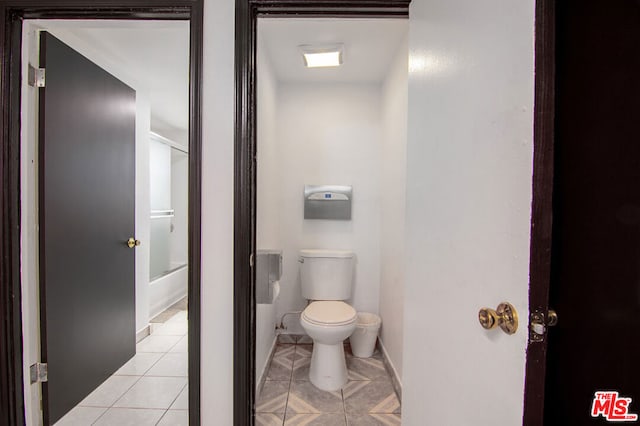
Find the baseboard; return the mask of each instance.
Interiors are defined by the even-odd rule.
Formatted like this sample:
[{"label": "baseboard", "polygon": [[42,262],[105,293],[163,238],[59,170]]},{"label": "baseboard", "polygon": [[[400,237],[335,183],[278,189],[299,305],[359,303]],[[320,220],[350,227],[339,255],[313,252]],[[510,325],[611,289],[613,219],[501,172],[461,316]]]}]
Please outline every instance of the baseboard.
[{"label": "baseboard", "polygon": [[271,362],[274,355],[278,340],[278,336],[276,335],[273,340],[269,355],[265,363],[259,376],[259,380],[256,381],[256,393],[255,391],[256,400],[262,391],[266,378],[267,374],[267,370]]},{"label": "baseboard", "polygon": [[378,345],[381,351],[384,365],[392,379],[392,383],[399,400],[402,401],[402,383],[398,374],[393,364],[390,359],[387,351],[383,344],[381,339],[378,337]]},{"label": "baseboard", "polygon": [[145,338],[151,334],[151,328],[149,324],[142,329],[136,333],[136,343],[138,343]]}]

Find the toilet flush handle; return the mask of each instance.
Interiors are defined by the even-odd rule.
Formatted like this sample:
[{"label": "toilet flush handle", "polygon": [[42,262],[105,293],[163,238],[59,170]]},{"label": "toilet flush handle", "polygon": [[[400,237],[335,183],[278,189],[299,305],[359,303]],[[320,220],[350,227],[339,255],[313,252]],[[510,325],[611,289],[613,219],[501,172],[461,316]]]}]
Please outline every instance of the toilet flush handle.
[{"label": "toilet flush handle", "polygon": [[300,257],[298,260],[299,263],[304,263],[304,258]]}]

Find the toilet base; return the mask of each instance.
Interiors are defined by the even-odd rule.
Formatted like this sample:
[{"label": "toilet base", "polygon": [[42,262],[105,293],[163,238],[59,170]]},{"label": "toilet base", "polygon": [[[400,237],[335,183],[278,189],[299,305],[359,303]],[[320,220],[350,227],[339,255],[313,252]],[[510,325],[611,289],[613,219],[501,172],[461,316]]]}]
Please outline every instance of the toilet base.
[{"label": "toilet base", "polygon": [[310,367],[309,377],[312,384],[322,390],[329,391],[335,391],[341,389],[347,382],[348,378],[343,343],[341,340],[338,344],[328,345],[315,342],[314,343]]}]

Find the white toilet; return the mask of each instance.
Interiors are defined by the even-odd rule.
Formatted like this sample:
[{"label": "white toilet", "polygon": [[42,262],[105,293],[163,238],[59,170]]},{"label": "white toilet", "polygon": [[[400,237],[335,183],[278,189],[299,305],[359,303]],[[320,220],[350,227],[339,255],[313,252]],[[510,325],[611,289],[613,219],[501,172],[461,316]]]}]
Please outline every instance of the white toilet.
[{"label": "white toilet", "polygon": [[312,301],[302,313],[300,322],[307,334],[313,339],[314,343],[310,367],[310,381],[318,388],[327,391],[334,391],[342,388],[347,383],[347,371],[343,343],[355,330],[357,317],[355,309],[343,301],[351,297],[353,281],[353,265],[354,255],[351,251],[335,250],[300,250],[300,265],[302,296]]}]

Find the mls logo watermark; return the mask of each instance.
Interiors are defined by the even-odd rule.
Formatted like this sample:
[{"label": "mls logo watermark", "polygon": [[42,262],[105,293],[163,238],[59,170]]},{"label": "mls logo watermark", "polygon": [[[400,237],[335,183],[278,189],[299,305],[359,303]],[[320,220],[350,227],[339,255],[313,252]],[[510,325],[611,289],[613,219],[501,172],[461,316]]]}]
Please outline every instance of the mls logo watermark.
[{"label": "mls logo watermark", "polygon": [[618,422],[628,422],[638,420],[638,414],[629,413],[629,407],[632,401],[632,398],[620,397],[618,391],[596,391],[594,397],[591,412],[591,416],[595,418],[600,416],[604,417],[607,421]]}]

